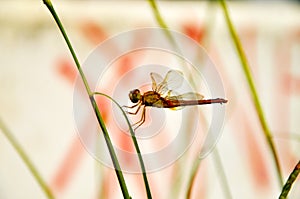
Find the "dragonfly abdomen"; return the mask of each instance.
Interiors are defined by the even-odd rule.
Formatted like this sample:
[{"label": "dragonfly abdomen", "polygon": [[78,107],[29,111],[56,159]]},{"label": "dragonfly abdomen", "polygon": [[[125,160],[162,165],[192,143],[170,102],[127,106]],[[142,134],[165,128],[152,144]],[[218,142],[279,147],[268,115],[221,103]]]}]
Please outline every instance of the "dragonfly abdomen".
[{"label": "dragonfly abdomen", "polygon": [[226,100],[221,98],[217,98],[215,99],[199,100],[171,100],[167,101],[167,104],[169,104],[163,107],[166,108],[173,108],[181,106],[186,106],[203,105],[208,104],[221,103],[219,104],[225,103],[228,101]]}]

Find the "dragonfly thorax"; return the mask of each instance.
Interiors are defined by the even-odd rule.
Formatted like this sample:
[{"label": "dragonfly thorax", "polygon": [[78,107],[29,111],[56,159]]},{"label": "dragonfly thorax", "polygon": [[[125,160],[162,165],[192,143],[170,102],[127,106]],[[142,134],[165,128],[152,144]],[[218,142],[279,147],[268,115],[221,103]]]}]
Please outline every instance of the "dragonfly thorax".
[{"label": "dragonfly thorax", "polygon": [[163,106],[163,101],[160,94],[154,91],[148,91],[144,93],[143,98],[142,100],[144,105],[147,106],[152,106],[156,107],[159,106]]},{"label": "dragonfly thorax", "polygon": [[129,97],[132,103],[136,103],[140,100],[142,96],[141,95],[140,90],[136,89],[135,89],[131,91],[130,90]]}]

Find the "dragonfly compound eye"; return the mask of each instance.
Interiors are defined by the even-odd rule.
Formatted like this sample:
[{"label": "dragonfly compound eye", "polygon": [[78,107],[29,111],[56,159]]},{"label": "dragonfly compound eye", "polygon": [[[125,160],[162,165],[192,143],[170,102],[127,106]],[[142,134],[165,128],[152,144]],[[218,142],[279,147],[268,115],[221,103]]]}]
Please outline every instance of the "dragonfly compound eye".
[{"label": "dragonfly compound eye", "polygon": [[129,97],[132,103],[136,103],[140,100],[141,96],[140,91],[137,89],[135,89],[131,91],[130,90]]}]

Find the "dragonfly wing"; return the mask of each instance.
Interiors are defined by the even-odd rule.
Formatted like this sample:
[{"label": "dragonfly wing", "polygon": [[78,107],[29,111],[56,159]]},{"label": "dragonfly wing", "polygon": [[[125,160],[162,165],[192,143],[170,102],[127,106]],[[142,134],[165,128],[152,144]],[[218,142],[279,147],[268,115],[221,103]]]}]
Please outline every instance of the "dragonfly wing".
[{"label": "dragonfly wing", "polygon": [[[182,95],[179,95],[176,91],[170,90],[169,90],[165,98],[166,100],[171,101],[172,104],[172,100],[174,103],[174,101],[183,100],[181,96]],[[180,106],[171,108],[169,109],[173,110],[180,110],[184,108],[184,106]]]},{"label": "dragonfly wing", "polygon": [[[182,85],[183,80],[183,76],[182,72],[174,70],[169,70],[164,79],[157,85],[155,91],[163,95],[168,94],[166,93],[170,91],[168,90],[174,90],[178,88]],[[154,77],[153,74],[152,76]]]},{"label": "dragonfly wing", "polygon": [[[175,101],[173,102],[178,101],[183,100],[181,101],[188,100],[200,100],[204,98],[204,96],[198,93],[191,92],[187,92],[189,93],[185,93],[180,95],[169,95],[166,97],[166,100]],[[179,110],[185,107],[183,106],[178,105],[180,106],[172,108],[171,109],[175,110]],[[172,93],[174,94],[174,92],[170,92]]]},{"label": "dragonfly wing", "polygon": [[170,89],[165,97],[165,99],[170,100],[181,100],[183,99],[179,97],[181,96],[175,91],[171,90]]},{"label": "dragonfly wing", "polygon": [[151,75],[150,76],[152,81],[152,89],[153,91],[157,91],[157,87],[159,83],[163,82],[163,78],[158,74],[153,72],[149,74]]},{"label": "dragonfly wing", "polygon": [[165,77],[164,82],[166,82],[167,86],[169,90],[175,90],[181,86],[183,82],[183,73],[180,71],[175,70],[172,70],[168,71],[168,72]]},{"label": "dragonfly wing", "polygon": [[[169,90],[168,94],[165,99],[170,101],[173,102],[171,101],[176,101],[183,100],[180,94],[179,96],[176,92],[170,91]],[[170,108],[172,110],[180,110],[184,108],[184,106],[180,106],[176,107]]]},{"label": "dragonfly wing", "polygon": [[198,93],[190,92],[185,93],[180,95],[174,95],[175,93],[173,92],[169,92],[172,93],[167,95],[169,96],[166,96],[166,99],[169,100],[201,100],[205,97],[204,96]]},{"label": "dragonfly wing", "polygon": [[205,97],[204,96],[198,93],[190,92],[189,92],[176,96],[178,99],[187,100],[201,100]]}]

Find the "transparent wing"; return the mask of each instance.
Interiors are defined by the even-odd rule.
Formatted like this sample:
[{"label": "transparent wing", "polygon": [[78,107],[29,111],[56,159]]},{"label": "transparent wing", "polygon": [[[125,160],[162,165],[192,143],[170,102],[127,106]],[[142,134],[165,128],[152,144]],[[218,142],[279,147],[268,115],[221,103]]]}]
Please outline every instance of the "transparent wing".
[{"label": "transparent wing", "polygon": [[205,97],[203,95],[198,93],[188,92],[189,93],[185,93],[178,96],[180,99],[187,100],[201,100]]},{"label": "transparent wing", "polygon": [[150,74],[150,75],[152,82],[152,89],[153,91],[157,91],[157,85],[162,82],[163,82],[163,78],[158,74],[153,72],[151,73]]},{"label": "transparent wing", "polygon": [[201,100],[205,97],[204,96],[198,93],[190,92],[185,93],[180,95],[173,95],[173,94],[169,96],[166,97],[166,99],[171,100]]},{"label": "transparent wing", "polygon": [[[162,79],[161,76],[156,73],[152,73],[150,74],[152,79],[152,86],[153,90],[161,94],[162,95],[166,94],[169,90],[174,90],[178,88],[182,85],[183,80],[183,76],[182,72],[174,70],[173,70],[168,71],[168,72],[163,80]],[[156,83],[160,82],[159,83],[159,84]],[[161,81],[158,80],[160,80],[161,78]]]},{"label": "transparent wing", "polygon": [[[173,95],[174,94],[173,92],[169,92],[167,97],[166,98],[166,99],[171,101],[184,100],[200,100],[204,98],[204,96],[198,93],[196,93],[190,92],[179,95]],[[170,108],[173,110],[179,110],[184,108],[184,106],[177,106],[179,107]],[[169,95],[170,93],[171,95]]]},{"label": "transparent wing", "polygon": [[168,72],[165,77],[164,82],[167,83],[167,86],[169,90],[175,90],[181,86],[183,82],[183,73],[179,71],[175,70],[172,70],[168,71]]}]

